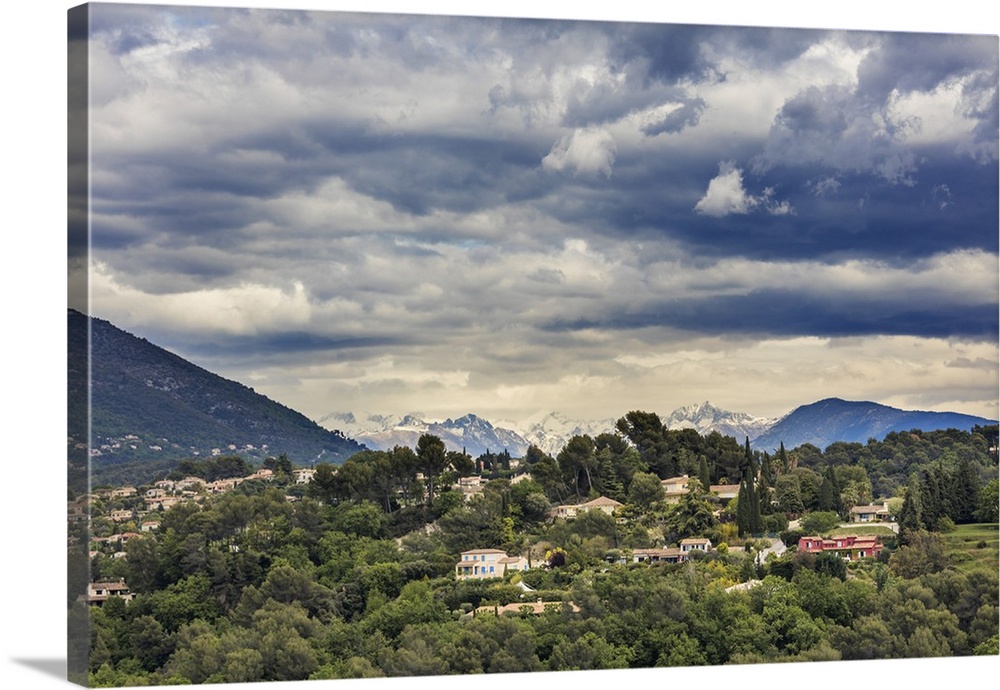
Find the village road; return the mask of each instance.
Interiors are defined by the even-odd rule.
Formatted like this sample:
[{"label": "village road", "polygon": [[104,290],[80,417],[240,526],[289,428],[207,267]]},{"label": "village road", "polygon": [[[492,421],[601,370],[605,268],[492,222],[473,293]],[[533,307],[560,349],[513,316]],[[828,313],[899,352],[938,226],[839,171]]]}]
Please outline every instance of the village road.
[{"label": "village road", "polygon": [[776,557],[780,557],[785,552],[786,548],[785,544],[780,539],[774,538],[767,539],[771,544],[761,552],[761,560],[766,559],[768,555],[773,553]]}]

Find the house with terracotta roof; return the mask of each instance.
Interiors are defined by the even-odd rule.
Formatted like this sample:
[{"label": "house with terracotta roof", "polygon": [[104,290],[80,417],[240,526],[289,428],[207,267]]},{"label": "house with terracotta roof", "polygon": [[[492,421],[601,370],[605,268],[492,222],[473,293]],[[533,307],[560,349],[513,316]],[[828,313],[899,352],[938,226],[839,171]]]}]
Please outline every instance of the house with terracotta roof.
[{"label": "house with terracotta roof", "polygon": [[221,479],[206,483],[205,487],[208,492],[213,494],[224,493],[230,491],[243,482],[246,478],[240,477],[238,478],[233,478]]},{"label": "house with terracotta roof", "polygon": [[[680,563],[688,560],[688,554],[679,548],[673,547],[665,548],[641,548],[633,549],[631,553],[631,562],[636,563]],[[618,562],[625,562],[624,557]]]},{"label": "house with terracotta roof", "polygon": [[175,490],[193,490],[197,491],[205,487],[207,483],[205,480],[199,477],[189,476],[175,483]]},{"label": "house with terracotta roof", "polygon": [[619,502],[609,498],[601,496],[585,503],[579,504],[565,505],[557,506],[550,511],[551,517],[573,518],[583,512],[590,510],[599,510],[609,515],[613,515],[615,511],[623,505]]},{"label": "house with terracotta roof", "polygon": [[133,532],[127,532],[123,533],[111,535],[108,539],[119,544],[124,548],[127,542],[131,539],[142,536],[141,533]]},{"label": "house with terracotta roof", "polygon": [[123,599],[127,602],[131,601],[134,597],[124,579],[120,579],[116,582],[96,582],[88,584],[88,590],[86,595],[81,595],[89,606],[100,606],[111,597],[119,597]]},{"label": "house with terracotta roof", "polygon": [[85,521],[89,516],[89,503],[85,502],[69,502],[67,515],[70,522],[78,522]]},{"label": "house with terracotta roof", "polygon": [[497,549],[477,549],[463,552],[460,560],[455,567],[456,576],[459,580],[500,578],[511,572],[523,572],[530,567],[527,559],[522,556],[509,556],[505,551]]},{"label": "house with terracotta roof", "polygon": [[666,504],[675,504],[679,502],[681,497],[689,492],[688,484],[691,478],[686,474],[661,480],[664,492]]},{"label": "house with terracotta roof", "polygon": [[145,500],[147,513],[158,510],[166,510],[180,503],[184,502],[185,498],[178,496],[165,496],[157,498],[150,498]]},{"label": "house with terracotta roof", "polygon": [[730,500],[738,497],[740,486],[739,484],[723,484],[719,485],[711,485],[708,492],[722,500]]},{"label": "house with terracotta roof", "polygon": [[883,547],[877,535],[842,535],[837,537],[825,538],[814,536],[805,536],[800,538],[797,549],[799,552],[818,553],[833,553],[849,561],[855,561],[861,558],[870,557],[877,557]]}]

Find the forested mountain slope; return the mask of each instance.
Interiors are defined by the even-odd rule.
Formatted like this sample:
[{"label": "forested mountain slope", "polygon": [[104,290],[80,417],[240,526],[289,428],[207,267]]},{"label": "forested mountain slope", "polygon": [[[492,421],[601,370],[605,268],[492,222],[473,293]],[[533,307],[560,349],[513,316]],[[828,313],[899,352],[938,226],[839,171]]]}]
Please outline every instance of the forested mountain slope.
[{"label": "forested mountain slope", "polygon": [[[141,481],[158,468],[175,465],[178,460],[196,455],[209,456],[215,451],[236,452],[249,457],[285,454],[297,464],[307,465],[317,461],[339,463],[363,447],[335,431],[327,430],[297,412],[237,382],[223,378],[153,344],[121,330],[105,320],[91,318],[91,403],[93,448],[92,465],[96,478],[127,466],[135,481]],[[87,315],[69,309],[69,338],[78,342],[86,338]],[[70,365],[70,391],[86,391],[86,367]],[[86,439],[71,439],[72,444]]]}]

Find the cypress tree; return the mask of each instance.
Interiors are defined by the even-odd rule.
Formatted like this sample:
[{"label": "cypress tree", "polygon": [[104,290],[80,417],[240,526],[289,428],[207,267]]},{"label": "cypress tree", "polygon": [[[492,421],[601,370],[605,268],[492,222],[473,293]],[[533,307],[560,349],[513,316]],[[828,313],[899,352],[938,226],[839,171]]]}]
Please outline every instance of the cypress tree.
[{"label": "cypress tree", "polygon": [[703,488],[707,493],[710,489],[711,483],[711,479],[706,456],[702,454],[699,459],[698,477],[702,485]]},{"label": "cypress tree", "polygon": [[755,487],[751,465],[745,466],[738,497],[737,512],[737,525],[739,537],[764,531],[760,508],[760,504]]},{"label": "cypress tree", "polygon": [[829,464],[824,475],[820,489],[818,509],[822,511],[831,511],[841,513],[840,496],[840,490],[836,478],[833,466]]},{"label": "cypress tree", "polygon": [[939,520],[943,516],[940,484],[935,473],[931,471],[925,471],[919,486],[919,492],[921,507],[921,518],[925,528],[931,531],[938,530]]},{"label": "cypress tree", "polygon": [[905,492],[904,500],[898,520],[899,524],[899,545],[905,545],[908,541],[909,533],[921,530],[925,528],[922,518],[922,508],[920,498],[920,485],[915,475],[911,480]]},{"label": "cypress tree", "polygon": [[979,476],[971,461],[967,456],[962,456],[954,476],[954,490],[952,494],[952,519],[957,523],[965,523],[974,522],[980,487]]},{"label": "cypress tree", "polygon": [[757,491],[759,495],[759,510],[762,515],[767,515],[773,512],[770,489],[774,481],[770,455],[765,452],[761,464],[760,479]]},{"label": "cypress tree", "polygon": [[746,478],[746,471],[741,481],[737,501],[737,511],[736,520],[738,536],[743,537],[750,533],[750,528],[749,505],[750,501]]},{"label": "cypress tree", "polygon": [[751,503],[750,507],[751,513],[750,515],[751,533],[755,534],[759,534],[763,532],[763,524],[761,506],[761,499],[757,491],[753,486],[753,478],[749,478],[751,489]]}]

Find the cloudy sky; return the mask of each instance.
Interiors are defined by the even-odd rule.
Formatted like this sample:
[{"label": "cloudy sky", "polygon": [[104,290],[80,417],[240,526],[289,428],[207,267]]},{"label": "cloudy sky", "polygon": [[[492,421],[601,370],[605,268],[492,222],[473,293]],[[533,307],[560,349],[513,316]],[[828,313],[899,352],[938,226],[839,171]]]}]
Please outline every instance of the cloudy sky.
[{"label": "cloudy sky", "polygon": [[494,420],[519,420],[544,410],[595,420],[642,408],[662,413],[708,399],[727,409],[770,417],[827,396],[998,417],[998,41],[987,36],[530,19],[95,5],[91,17],[91,312],[229,378],[234,378],[316,419],[337,411],[415,412],[438,418],[474,412]]}]

